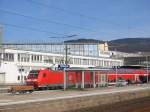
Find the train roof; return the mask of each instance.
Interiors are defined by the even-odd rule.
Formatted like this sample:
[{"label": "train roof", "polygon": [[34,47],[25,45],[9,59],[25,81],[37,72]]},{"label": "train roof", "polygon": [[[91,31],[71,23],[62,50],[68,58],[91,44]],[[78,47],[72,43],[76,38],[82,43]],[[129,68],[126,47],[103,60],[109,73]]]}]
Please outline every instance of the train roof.
[{"label": "train roof", "polygon": [[112,70],[109,68],[101,68],[91,67],[87,68],[79,67],[72,67],[65,70],[70,71],[83,71],[81,70],[88,71],[94,71],[107,70]]},{"label": "train roof", "polygon": [[144,67],[145,66],[137,65],[129,65],[125,66],[119,66],[119,68],[130,69],[143,69]]},{"label": "train roof", "polygon": [[[125,68],[117,68],[119,69],[111,68],[84,68],[76,67],[78,68],[74,67],[76,68],[69,68],[64,70],[67,71],[78,71],[76,72],[80,71],[84,71],[97,72],[105,73],[116,74],[116,73],[121,74],[126,74],[141,73],[147,73],[147,71],[147,70],[143,69],[139,69],[135,68],[137,69]],[[148,72],[150,72],[150,70],[148,70]]]}]

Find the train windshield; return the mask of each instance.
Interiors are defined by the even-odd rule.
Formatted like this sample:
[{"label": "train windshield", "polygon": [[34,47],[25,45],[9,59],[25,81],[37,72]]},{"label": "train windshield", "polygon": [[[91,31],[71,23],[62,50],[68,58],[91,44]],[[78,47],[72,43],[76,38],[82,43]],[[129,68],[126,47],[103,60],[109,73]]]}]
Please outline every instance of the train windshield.
[{"label": "train windshield", "polygon": [[31,70],[29,73],[29,78],[33,77],[31,78],[37,78],[39,73],[39,70]]}]

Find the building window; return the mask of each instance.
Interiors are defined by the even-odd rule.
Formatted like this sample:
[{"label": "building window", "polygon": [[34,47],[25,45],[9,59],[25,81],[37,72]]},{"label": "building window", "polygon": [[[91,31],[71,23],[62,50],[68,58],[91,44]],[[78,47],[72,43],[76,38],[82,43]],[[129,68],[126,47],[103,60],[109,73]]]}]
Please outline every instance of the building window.
[{"label": "building window", "polygon": [[34,59],[33,58],[33,54],[31,57],[32,62]]},{"label": "building window", "polygon": [[28,77],[24,76],[24,80],[28,79],[26,78]]},{"label": "building window", "polygon": [[42,61],[42,54],[40,57],[40,61]]},{"label": "building window", "polygon": [[55,63],[57,63],[57,64],[61,63],[61,60],[64,60],[60,57],[56,57],[55,59]]},{"label": "building window", "polygon": [[18,78],[18,82],[20,80],[20,76],[18,76],[17,80]]},{"label": "building window", "polygon": [[18,60],[20,63],[20,54],[18,54]]},{"label": "building window", "polygon": [[34,61],[36,61],[37,57],[36,59],[36,55],[34,55]]},{"label": "building window", "polygon": [[80,65],[81,63],[81,59],[77,58],[74,58],[74,64]]},{"label": "building window", "polygon": [[69,60],[69,64],[73,64],[73,59],[71,57]]},{"label": "building window", "polygon": [[[44,63],[53,63],[53,57],[49,56],[44,56]],[[42,56],[41,55],[41,57],[42,57]],[[42,60],[42,59],[41,58],[41,60]]]},{"label": "building window", "polygon": [[89,59],[83,59],[83,65],[89,65]]},{"label": "building window", "polygon": [[25,69],[21,68],[19,70],[20,74],[22,72],[24,72],[24,70]]},{"label": "building window", "polygon": [[42,56],[40,55],[32,55],[31,58],[32,62],[39,62],[37,63],[42,62]]},{"label": "building window", "polygon": [[30,55],[25,53],[19,53],[18,56],[18,61],[21,62],[29,62],[30,60]]},{"label": "building window", "polygon": [[14,54],[10,53],[4,53],[4,61],[14,61]]},{"label": "building window", "polygon": [[37,57],[37,61],[41,60],[40,59],[38,55]]}]

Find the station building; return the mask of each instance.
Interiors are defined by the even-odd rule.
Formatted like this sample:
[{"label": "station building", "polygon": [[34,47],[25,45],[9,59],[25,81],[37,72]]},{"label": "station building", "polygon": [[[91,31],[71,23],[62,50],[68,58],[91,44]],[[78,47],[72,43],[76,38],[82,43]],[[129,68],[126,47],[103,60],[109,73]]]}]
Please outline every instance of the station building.
[{"label": "station building", "polygon": [[16,43],[18,44],[4,44],[0,54],[0,83],[20,83],[21,81],[25,81],[30,70],[45,69],[43,68],[52,67],[56,67],[60,64],[64,64],[66,61],[66,57],[67,59],[67,64],[71,67],[83,67],[87,68],[88,67],[92,67],[109,68],[113,66],[119,66],[123,65],[123,60],[121,59],[114,58],[112,52],[108,50],[108,46],[107,43],[71,43],[63,44],[59,43],[55,44],[45,43],[41,43],[20,44]]},{"label": "station building", "polygon": [[146,52],[148,53],[143,53],[145,52],[142,53],[138,53],[138,54],[134,56],[130,56],[124,57],[124,64],[127,65],[139,65],[144,66],[149,68],[150,64],[150,53]]}]

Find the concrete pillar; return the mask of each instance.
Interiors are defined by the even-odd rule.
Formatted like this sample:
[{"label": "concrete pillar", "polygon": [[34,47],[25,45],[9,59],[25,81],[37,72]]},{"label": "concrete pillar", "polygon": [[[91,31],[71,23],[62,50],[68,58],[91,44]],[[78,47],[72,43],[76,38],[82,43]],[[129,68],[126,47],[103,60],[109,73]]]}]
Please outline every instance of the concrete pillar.
[{"label": "concrete pillar", "polygon": [[43,64],[44,62],[44,55],[41,55],[41,60],[40,60]]},{"label": "concrete pillar", "polygon": [[72,64],[76,64],[74,63],[75,61],[74,60],[76,59],[72,58]]},{"label": "concrete pillar", "polygon": [[78,73],[76,73],[76,86],[75,84],[76,88],[78,88],[78,84],[79,86],[78,81]]},{"label": "concrete pillar", "polygon": [[83,70],[82,73],[82,81],[81,88],[84,89],[84,80],[85,76],[84,78],[85,75]]},{"label": "concrete pillar", "polygon": [[101,76],[102,76],[100,72],[98,74],[98,86],[100,86],[101,82]]},{"label": "concrete pillar", "polygon": [[53,57],[53,64],[55,64],[55,57]]},{"label": "concrete pillar", "polygon": [[18,53],[14,53],[14,62],[16,62],[17,64],[18,60]]},{"label": "concrete pillar", "polygon": [[137,81],[137,74],[134,75],[134,80]]},{"label": "concrete pillar", "polygon": [[32,69],[31,65],[29,68],[29,71],[33,70]]},{"label": "concrete pillar", "polygon": [[96,86],[95,81],[95,70],[93,73],[93,88],[97,87]]},{"label": "concrete pillar", "polygon": [[64,70],[64,90],[66,90],[67,86],[67,72],[68,71]]},{"label": "concrete pillar", "polygon": [[102,60],[102,67],[105,67],[104,62],[104,60]]},{"label": "concrete pillar", "polygon": [[29,61],[31,64],[33,60],[32,59],[32,54],[29,54]]}]

